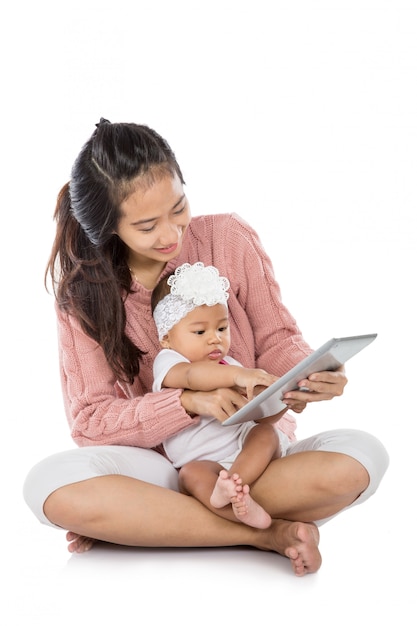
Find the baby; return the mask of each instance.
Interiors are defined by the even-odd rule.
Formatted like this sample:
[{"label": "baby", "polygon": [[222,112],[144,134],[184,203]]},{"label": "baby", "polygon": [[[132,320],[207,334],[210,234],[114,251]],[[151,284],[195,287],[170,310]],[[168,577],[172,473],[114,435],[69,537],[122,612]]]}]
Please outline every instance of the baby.
[{"label": "baby", "polygon": [[[176,269],[174,274],[161,281],[154,291],[152,300],[153,314],[162,349],[155,359],[153,392],[166,387],[208,392],[226,388],[238,390],[243,404],[252,398],[256,387],[265,388],[278,378],[260,369],[244,368],[228,354],[231,342],[227,307],[229,280],[220,276],[216,268],[198,263],[191,265],[186,263]],[[233,519],[258,528],[267,528],[271,522],[271,517],[250,495],[250,486],[263,472],[271,460],[280,456],[280,444],[279,431],[272,425],[280,418],[279,414],[258,423],[252,422],[231,426],[222,426],[222,422],[239,408],[226,398],[221,415],[195,415],[193,425],[163,442],[165,452],[175,467],[180,468],[179,478],[182,491],[197,498],[210,509],[229,519],[233,510]]]}]

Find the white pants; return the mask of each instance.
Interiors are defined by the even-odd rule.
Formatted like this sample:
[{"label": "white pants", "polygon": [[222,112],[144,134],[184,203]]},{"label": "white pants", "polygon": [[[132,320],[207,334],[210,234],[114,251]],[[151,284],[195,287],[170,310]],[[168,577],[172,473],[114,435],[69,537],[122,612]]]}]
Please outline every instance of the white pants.
[{"label": "white pants", "polygon": [[[43,523],[58,528],[48,520],[43,511],[43,504],[51,493],[62,486],[104,475],[122,475],[178,491],[178,473],[166,458],[151,450],[125,446],[93,446],[68,450],[48,457],[33,467],[26,479],[23,492],[25,501],[38,519]],[[351,456],[365,466],[370,478],[370,482],[367,488],[351,506],[364,502],[376,491],[389,463],[388,453],[378,439],[366,432],[348,429],[338,429],[324,432],[290,444],[286,452],[287,456],[298,452],[311,450],[337,452]],[[323,523],[327,520],[317,520],[318,525]]]}]

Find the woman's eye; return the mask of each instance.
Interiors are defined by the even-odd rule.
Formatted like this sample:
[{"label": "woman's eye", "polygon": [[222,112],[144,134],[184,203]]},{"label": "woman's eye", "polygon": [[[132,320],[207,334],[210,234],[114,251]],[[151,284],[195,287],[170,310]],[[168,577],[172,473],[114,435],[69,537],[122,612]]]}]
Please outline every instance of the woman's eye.
[{"label": "woman's eye", "polygon": [[178,210],[174,212],[174,215],[180,215],[183,211],[184,213],[184,211],[186,207],[186,205],[185,205]]}]

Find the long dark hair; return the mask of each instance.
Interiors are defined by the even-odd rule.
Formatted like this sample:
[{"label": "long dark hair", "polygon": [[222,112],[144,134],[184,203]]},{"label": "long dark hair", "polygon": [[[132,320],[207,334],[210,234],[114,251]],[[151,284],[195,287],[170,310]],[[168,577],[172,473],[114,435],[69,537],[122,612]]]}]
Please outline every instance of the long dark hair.
[{"label": "long dark hair", "polygon": [[125,333],[126,317],[124,300],[131,290],[131,275],[127,263],[128,249],[115,233],[121,216],[120,205],[134,190],[138,177],[143,176],[149,185],[162,174],[177,175],[184,185],[184,180],[174,154],[167,142],[155,131],[146,126],[132,123],[112,123],[102,118],[91,137],[84,145],[73,166],[70,182],[64,185],[58,196],[54,217],[57,226],[55,239],[46,271],[45,282],[50,275],[58,306],[76,318],[85,332],[99,343],[116,378],[131,383],[139,372],[141,349],[130,340]]}]

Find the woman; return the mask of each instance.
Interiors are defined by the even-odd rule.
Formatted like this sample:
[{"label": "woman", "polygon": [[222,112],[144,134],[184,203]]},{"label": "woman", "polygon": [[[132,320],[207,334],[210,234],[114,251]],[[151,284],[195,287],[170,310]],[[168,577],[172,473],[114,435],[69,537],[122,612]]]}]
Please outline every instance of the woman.
[{"label": "woman", "polygon": [[[368,433],[352,430],[328,431],[301,441],[295,440],[295,419],[284,410],[277,426],[291,441],[286,456],[273,461],[252,487],[252,496],[274,518],[271,527],[262,530],[219,517],[191,497],[178,492],[177,472],[158,449],[162,441],[189,426],[198,414],[231,415],[246,400],[234,389],[220,389],[214,392],[168,389],[152,394],[152,363],[160,347],[151,311],[151,292],[159,280],[185,262],[211,264],[230,279],[231,356],[248,368],[259,367],[279,377],[312,351],[282,302],[271,264],[254,230],[234,213],[191,218],[180,168],[167,142],[149,127],[126,123],[112,124],[103,118],[75,161],[70,182],[60,191],[55,214],[57,230],[49,265],[55,291],[59,333],[60,364],[64,402],[71,433],[79,448],[53,455],[36,465],[25,480],[24,495],[28,504],[41,522],[68,530],[69,551],[82,552],[98,540],[134,546],[187,547],[247,545],[277,552],[289,558],[296,576],[317,571],[321,564],[318,525],[351,505],[361,503],[374,493],[388,465],[388,456],[382,444]],[[336,372],[319,372],[300,382],[310,392],[294,391],[285,395],[287,407],[300,413],[307,404],[341,395],[347,381],[343,369]]]}]

